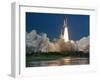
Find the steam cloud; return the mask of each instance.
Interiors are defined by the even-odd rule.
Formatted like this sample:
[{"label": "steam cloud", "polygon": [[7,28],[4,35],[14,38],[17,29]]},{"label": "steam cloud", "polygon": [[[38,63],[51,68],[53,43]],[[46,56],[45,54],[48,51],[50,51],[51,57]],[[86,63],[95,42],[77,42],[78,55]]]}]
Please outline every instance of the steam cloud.
[{"label": "steam cloud", "polygon": [[26,33],[26,52],[29,53],[34,52],[32,51],[36,52],[40,52],[38,51],[43,52],[53,52],[68,51],[83,51],[84,53],[89,52],[89,35],[88,37],[84,37],[79,40],[80,41],[75,41],[71,40],[67,42],[64,42],[64,40],[60,38],[55,40],[56,41],[50,41],[49,38],[48,38],[46,33],[41,33],[39,34],[35,31],[37,30],[33,30],[29,33]]}]

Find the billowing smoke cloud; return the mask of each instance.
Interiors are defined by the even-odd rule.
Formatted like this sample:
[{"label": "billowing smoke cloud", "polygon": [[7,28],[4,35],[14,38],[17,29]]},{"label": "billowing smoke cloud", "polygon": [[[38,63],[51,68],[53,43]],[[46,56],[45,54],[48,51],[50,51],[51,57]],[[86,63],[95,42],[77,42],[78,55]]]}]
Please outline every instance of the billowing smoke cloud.
[{"label": "billowing smoke cloud", "polygon": [[89,52],[89,45],[90,47],[89,40],[89,35],[88,37],[84,37],[78,41],[77,40],[78,50],[81,51],[82,51],[86,53],[87,52]]},{"label": "billowing smoke cloud", "polygon": [[36,30],[32,30],[30,33],[26,33],[26,48],[27,46],[26,51],[28,53],[30,53],[34,51],[35,52],[53,52],[68,51],[78,51],[89,52],[89,37],[84,37],[78,41],[75,41],[71,40],[67,42],[64,42],[64,40],[60,38],[55,40],[56,41],[50,41],[49,38],[48,38],[46,33],[43,33],[37,34]]},{"label": "billowing smoke cloud", "polygon": [[26,34],[26,48],[27,46],[26,50],[29,54],[30,53],[34,51],[35,52],[39,51],[43,52],[47,52],[48,48],[47,50],[48,47],[49,39],[48,39],[46,34],[45,33],[37,34],[38,33],[34,30],[30,31],[32,32]]}]

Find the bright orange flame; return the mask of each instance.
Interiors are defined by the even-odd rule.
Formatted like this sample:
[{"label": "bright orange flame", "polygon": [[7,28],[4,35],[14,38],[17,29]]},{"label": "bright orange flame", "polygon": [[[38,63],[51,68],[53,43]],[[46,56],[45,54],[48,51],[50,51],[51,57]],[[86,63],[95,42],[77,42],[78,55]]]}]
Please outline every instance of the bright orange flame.
[{"label": "bright orange flame", "polygon": [[65,42],[69,41],[68,32],[67,26],[66,28],[65,26],[64,32],[64,36],[63,37]]}]

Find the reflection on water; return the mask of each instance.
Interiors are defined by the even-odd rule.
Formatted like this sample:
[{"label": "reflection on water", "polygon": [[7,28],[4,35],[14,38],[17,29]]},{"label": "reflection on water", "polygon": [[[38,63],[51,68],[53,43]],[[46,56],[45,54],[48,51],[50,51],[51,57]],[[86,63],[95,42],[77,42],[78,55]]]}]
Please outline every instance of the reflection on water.
[{"label": "reflection on water", "polygon": [[68,65],[76,65],[85,64],[89,64],[89,59],[87,58],[83,58],[75,57],[71,58],[73,57],[65,57],[67,58],[58,59],[60,60],[56,60],[42,61],[36,61],[30,62],[30,64],[26,66],[31,67],[44,66],[55,66]]}]

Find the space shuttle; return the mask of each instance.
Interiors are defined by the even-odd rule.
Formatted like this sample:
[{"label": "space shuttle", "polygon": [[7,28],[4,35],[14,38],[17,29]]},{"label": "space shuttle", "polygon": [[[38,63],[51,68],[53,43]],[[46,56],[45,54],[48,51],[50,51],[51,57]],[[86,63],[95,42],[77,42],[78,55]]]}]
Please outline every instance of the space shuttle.
[{"label": "space shuttle", "polygon": [[65,15],[64,19],[64,23],[63,28],[67,27],[67,19]]},{"label": "space shuttle", "polygon": [[62,39],[66,39],[66,41],[69,40],[68,29],[68,24],[66,16],[64,18],[63,28],[61,30],[61,37]]}]

